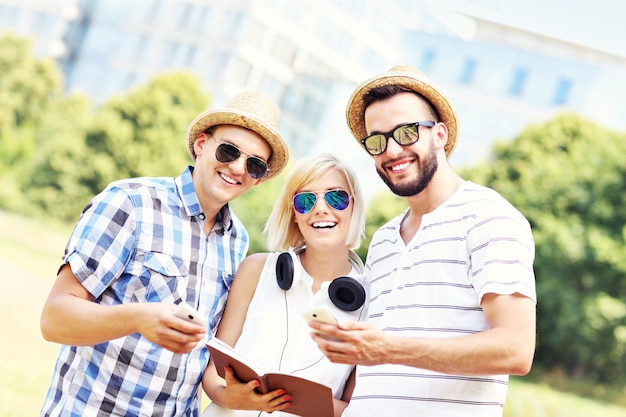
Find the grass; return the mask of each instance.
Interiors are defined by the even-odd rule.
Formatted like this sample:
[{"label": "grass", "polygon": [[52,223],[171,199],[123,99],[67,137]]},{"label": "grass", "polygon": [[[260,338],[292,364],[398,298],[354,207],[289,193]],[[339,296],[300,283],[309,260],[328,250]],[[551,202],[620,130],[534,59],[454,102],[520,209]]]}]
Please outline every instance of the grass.
[{"label": "grass", "polygon": [[37,222],[0,211],[0,279],[2,286],[0,293],[0,331],[3,341],[0,345],[0,417],[18,417],[38,415],[51,379],[54,362],[59,349],[58,345],[44,341],[39,330],[39,318],[42,306],[55,277],[69,229]]},{"label": "grass", "polygon": [[[43,341],[39,328],[39,317],[48,292],[54,280],[71,227],[24,218],[17,215],[0,211],[0,279],[2,286],[0,293],[0,332],[3,341],[0,345],[0,417],[18,417],[38,415],[50,381],[59,345]],[[614,417],[626,417],[626,407],[582,397],[555,389],[545,383],[533,383],[527,378],[512,378],[503,417],[586,417],[591,416]]]}]

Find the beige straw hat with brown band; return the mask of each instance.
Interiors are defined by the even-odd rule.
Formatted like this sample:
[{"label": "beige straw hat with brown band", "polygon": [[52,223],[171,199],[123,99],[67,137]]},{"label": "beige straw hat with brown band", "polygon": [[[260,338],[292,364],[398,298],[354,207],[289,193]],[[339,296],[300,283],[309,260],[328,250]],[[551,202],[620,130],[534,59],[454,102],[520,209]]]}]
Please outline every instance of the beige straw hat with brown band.
[{"label": "beige straw hat with brown band", "polygon": [[279,109],[273,101],[263,95],[249,91],[243,91],[231,99],[223,108],[208,110],[198,115],[190,124],[187,131],[187,138],[188,150],[194,162],[196,158],[193,145],[198,135],[211,127],[219,125],[233,125],[243,127],[255,132],[267,141],[271,147],[272,153],[268,162],[268,172],[260,181],[265,181],[279,174],[286,165],[289,158],[289,149],[277,129],[279,114]]},{"label": "beige straw hat with brown band", "polygon": [[447,156],[451,154],[457,144],[457,118],[454,108],[441,89],[431,81],[420,71],[411,66],[393,66],[388,72],[367,80],[358,86],[350,97],[346,110],[347,123],[353,135],[359,142],[368,135],[364,121],[365,108],[363,98],[373,88],[390,85],[398,85],[414,91],[425,97],[435,108],[442,122],[448,127],[448,141],[444,148]]}]

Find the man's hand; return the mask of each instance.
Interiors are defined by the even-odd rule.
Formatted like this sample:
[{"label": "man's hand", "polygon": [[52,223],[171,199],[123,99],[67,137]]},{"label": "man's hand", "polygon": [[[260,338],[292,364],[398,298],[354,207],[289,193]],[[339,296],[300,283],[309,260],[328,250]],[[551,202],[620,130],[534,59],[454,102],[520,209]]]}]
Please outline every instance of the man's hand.
[{"label": "man's hand", "polygon": [[313,340],[317,343],[319,348],[330,361],[336,363],[368,365],[375,365],[385,362],[385,348],[387,341],[387,337],[383,331],[368,323],[364,322],[340,322],[337,326],[316,322],[312,322],[308,325],[316,331],[311,333]]},{"label": "man's hand", "polygon": [[174,314],[175,305],[163,303],[143,303],[138,305],[141,309],[137,322],[140,334],[150,341],[166,349],[178,354],[186,353],[192,350],[205,337],[207,330],[202,326],[188,321],[178,317]]}]

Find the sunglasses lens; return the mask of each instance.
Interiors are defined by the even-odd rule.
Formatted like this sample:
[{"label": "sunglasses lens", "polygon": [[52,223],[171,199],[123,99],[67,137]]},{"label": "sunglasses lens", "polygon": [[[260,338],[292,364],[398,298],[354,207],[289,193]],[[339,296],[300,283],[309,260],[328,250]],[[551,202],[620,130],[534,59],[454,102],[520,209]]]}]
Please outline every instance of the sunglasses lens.
[{"label": "sunglasses lens", "polygon": [[373,155],[378,155],[384,152],[386,148],[386,143],[387,141],[385,136],[381,134],[376,134],[371,136],[370,136],[363,140],[363,144],[367,152]]},{"label": "sunglasses lens", "polygon": [[343,190],[333,190],[325,193],[324,196],[325,201],[327,202],[329,206],[336,210],[343,210],[347,208],[349,204],[350,200],[349,194]]},{"label": "sunglasses lens", "polygon": [[249,175],[254,179],[259,179],[266,175],[268,169],[267,165],[264,161],[259,158],[251,156],[247,158],[246,165],[247,170]]},{"label": "sunglasses lens", "polygon": [[[324,199],[330,207],[336,210],[343,210],[348,207],[350,200],[349,194],[343,190],[332,190],[324,193]],[[310,192],[304,192],[296,195],[293,200],[295,210],[300,214],[307,214],[315,206],[317,199],[316,193]]]},{"label": "sunglasses lens", "polygon": [[[240,150],[234,145],[227,143],[220,143],[216,149],[215,155],[217,160],[222,163],[229,163],[238,159],[241,155]],[[265,176],[268,170],[267,164],[261,159],[250,155],[246,160],[246,169],[251,178],[255,179],[259,179]]]},{"label": "sunglasses lens", "polygon": [[309,212],[314,206],[316,201],[316,197],[315,193],[309,192],[304,192],[298,194],[294,196],[293,202],[295,210],[300,214],[305,214]]},{"label": "sunglasses lens", "polygon": [[405,125],[398,128],[393,131],[393,135],[397,142],[401,145],[410,145],[414,143],[419,139],[418,126],[414,124],[409,125]]},{"label": "sunglasses lens", "polygon": [[419,122],[424,124],[413,123],[401,126],[386,134],[374,134],[362,140],[362,143],[364,147],[369,154],[374,156],[382,154],[386,150],[389,136],[393,135],[394,140],[400,145],[405,146],[411,145],[418,141],[419,137],[419,133],[418,129],[419,125],[430,126],[431,122]]},{"label": "sunglasses lens", "polygon": [[234,161],[239,158],[241,154],[238,148],[230,144],[226,143],[220,143],[216,149],[216,154],[215,152],[216,159],[220,162],[224,163],[228,163]]}]

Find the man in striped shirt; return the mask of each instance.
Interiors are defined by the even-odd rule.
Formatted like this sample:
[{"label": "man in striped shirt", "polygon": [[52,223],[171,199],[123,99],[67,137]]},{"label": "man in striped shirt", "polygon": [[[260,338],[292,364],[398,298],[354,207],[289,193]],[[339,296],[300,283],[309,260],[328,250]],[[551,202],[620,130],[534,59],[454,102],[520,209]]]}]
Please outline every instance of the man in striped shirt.
[{"label": "man in striped shirt", "polygon": [[[42,334],[48,340],[62,344],[50,387],[41,412],[41,416],[199,416],[198,387],[209,358],[205,341],[218,325],[235,271],[247,252],[249,241],[247,232],[227,203],[259,183],[275,176],[285,167],[289,151],[277,129],[278,109],[272,101],[256,93],[242,92],[223,108],[203,112],[189,125],[186,141],[195,166],[189,166],[176,178],[135,178],[114,182],[91,200],[81,215],[67,244],[64,259],[43,310],[41,321]],[[173,311],[178,303],[186,303],[197,310],[208,326],[194,324],[176,316]]]},{"label": "man in striped shirt", "polygon": [[342,417],[395,416],[502,416],[509,374],[524,375],[530,371],[535,348],[536,294],[533,268],[534,244],[530,226],[524,216],[495,191],[462,179],[452,169],[447,158],[455,147],[457,136],[457,119],[453,107],[440,88],[413,67],[398,66],[357,86],[347,105],[347,120],[352,133],[373,158],[379,175],[394,193],[406,198],[409,208],[374,233],[369,249],[366,270],[370,302],[368,323],[341,323],[336,327],[315,322],[310,326],[342,341],[331,341],[319,335],[313,336],[320,348],[332,362],[357,364],[356,383],[351,400]]}]

